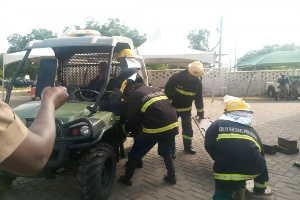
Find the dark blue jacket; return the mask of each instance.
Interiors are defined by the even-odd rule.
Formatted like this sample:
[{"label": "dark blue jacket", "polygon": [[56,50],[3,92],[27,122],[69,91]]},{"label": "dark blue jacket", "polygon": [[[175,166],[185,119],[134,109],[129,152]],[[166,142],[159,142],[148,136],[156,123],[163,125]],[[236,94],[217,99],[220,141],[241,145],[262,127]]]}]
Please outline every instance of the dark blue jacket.
[{"label": "dark blue jacket", "polygon": [[192,110],[192,104],[195,99],[195,105],[198,113],[199,112],[203,112],[203,105],[202,88],[202,84],[200,78],[197,79],[192,81],[188,79],[188,70],[185,70],[178,73],[172,75],[170,79],[167,82],[165,86],[165,93],[168,97],[168,98],[172,100],[172,104],[175,108],[177,112],[181,112],[190,111]]},{"label": "dark blue jacket", "polygon": [[166,137],[173,136],[178,134],[178,121],[176,113],[169,100],[165,95],[161,89],[147,86],[140,84],[135,87],[135,91],[131,94],[128,105],[127,119],[128,119],[127,129],[136,134],[140,133],[144,136],[151,137]]},{"label": "dark blue jacket", "polygon": [[254,179],[256,186],[260,186],[262,188],[266,188],[268,183],[268,175],[266,163],[264,157],[264,152],[261,140],[254,128],[238,123],[227,120],[217,120],[206,130],[205,144],[205,148],[211,157],[215,161],[213,167],[215,180],[220,182],[237,181],[242,181]]}]

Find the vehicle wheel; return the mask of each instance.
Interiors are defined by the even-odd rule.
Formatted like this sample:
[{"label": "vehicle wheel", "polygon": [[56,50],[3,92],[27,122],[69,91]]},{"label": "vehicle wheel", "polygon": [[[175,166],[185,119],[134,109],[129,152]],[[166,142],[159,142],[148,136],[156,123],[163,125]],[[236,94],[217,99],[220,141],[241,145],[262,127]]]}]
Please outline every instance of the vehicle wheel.
[{"label": "vehicle wheel", "polygon": [[296,92],[292,91],[290,96],[292,100],[297,100],[298,98],[298,96]]},{"label": "vehicle wheel", "polygon": [[17,177],[2,175],[0,175],[0,191],[3,190],[9,186],[11,186],[14,180],[18,178]]},{"label": "vehicle wheel", "polygon": [[112,188],[114,182],[116,170],[116,157],[115,152],[112,146],[105,143],[101,143],[87,152],[82,159],[78,172],[77,178],[78,182],[78,188],[81,195],[81,199],[87,199],[100,200],[108,198]]},{"label": "vehicle wheel", "polygon": [[269,97],[274,97],[275,95],[275,91],[273,87],[269,87],[268,89],[268,93]]}]

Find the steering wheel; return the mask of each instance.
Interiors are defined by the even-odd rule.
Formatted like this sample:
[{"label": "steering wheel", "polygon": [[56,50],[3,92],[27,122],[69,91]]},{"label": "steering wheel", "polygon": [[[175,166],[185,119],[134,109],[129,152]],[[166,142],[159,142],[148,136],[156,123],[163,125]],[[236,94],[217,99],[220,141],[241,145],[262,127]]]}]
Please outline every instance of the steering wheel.
[{"label": "steering wheel", "polygon": [[[81,90],[77,90],[75,93],[75,95],[79,100],[84,101],[94,101],[98,98],[97,97],[100,93],[94,90],[88,89],[79,89]],[[84,91],[85,95],[82,94]],[[87,96],[92,96],[90,97],[85,97]]]}]

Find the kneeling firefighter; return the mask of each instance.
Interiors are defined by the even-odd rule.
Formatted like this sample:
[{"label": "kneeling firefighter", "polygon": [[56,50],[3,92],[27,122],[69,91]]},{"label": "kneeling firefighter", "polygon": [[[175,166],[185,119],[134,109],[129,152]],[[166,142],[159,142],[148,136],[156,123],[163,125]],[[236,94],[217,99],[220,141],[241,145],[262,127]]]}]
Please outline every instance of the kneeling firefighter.
[{"label": "kneeling firefighter", "polygon": [[264,194],[267,187],[269,178],[265,159],[264,158],[264,149],[260,138],[255,129],[251,126],[252,116],[252,112],[249,110],[250,106],[241,99],[237,97],[225,96],[224,100],[227,101],[225,113],[208,128],[206,132],[205,143],[205,148],[206,150],[214,161],[214,166],[213,166],[215,181],[215,193],[212,199],[226,199],[231,200],[235,192],[235,199],[244,199],[246,182],[248,180],[254,179],[254,192],[257,194]]},{"label": "kneeling firefighter", "polygon": [[158,154],[163,157],[167,171],[167,174],[164,179],[172,184],[176,184],[175,172],[171,155],[171,151],[175,135],[178,134],[178,122],[175,110],[161,89],[147,86],[141,83],[137,83],[130,78],[127,80],[127,84],[124,93],[129,99],[127,117],[126,129],[134,138],[134,143],[132,148],[128,155],[128,162],[127,160],[125,175],[120,176],[119,182],[129,186],[132,185],[131,179],[139,162],[152,148],[158,142]]}]

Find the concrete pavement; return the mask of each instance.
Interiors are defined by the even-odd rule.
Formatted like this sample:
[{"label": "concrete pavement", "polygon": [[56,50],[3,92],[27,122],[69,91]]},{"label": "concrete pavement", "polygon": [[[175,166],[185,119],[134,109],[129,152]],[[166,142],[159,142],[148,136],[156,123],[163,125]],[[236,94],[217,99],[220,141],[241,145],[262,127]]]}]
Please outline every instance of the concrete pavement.
[{"label": "concrete pavement", "polygon": [[[126,200],[137,199],[141,200],[164,199],[211,199],[214,192],[214,182],[212,170],[213,162],[204,149],[204,139],[193,124],[194,132],[193,145],[197,152],[196,155],[190,155],[183,152],[181,133],[176,137],[177,151],[177,157],[174,161],[177,177],[177,185],[170,185],[163,181],[163,177],[166,172],[164,165],[163,159],[157,155],[157,145],[144,157],[144,168],[137,169],[132,180],[134,185],[130,187],[119,184],[117,180],[125,171],[124,165],[127,158],[121,160],[117,165],[117,172],[114,187],[110,197],[111,200]],[[277,144],[277,138],[280,137],[296,140],[300,143],[300,101],[281,101],[277,102],[270,98],[266,97],[254,97],[247,100],[250,104],[254,113],[253,125],[261,137],[263,143],[273,144]],[[51,180],[28,178],[18,178],[9,190],[0,194],[0,200],[35,200],[47,199],[56,200],[79,199],[76,183],[76,175],[72,174],[66,174]],[[269,184],[273,191],[273,195],[269,197],[250,195],[246,196],[246,199],[270,199],[275,200],[283,199],[296,200],[300,199],[300,169],[292,166],[295,161],[300,161],[300,154],[292,155],[286,155],[278,152],[274,155],[266,155],[266,158],[269,171],[270,180]],[[213,120],[217,119],[223,112],[222,98],[215,98],[214,103],[210,97],[205,99],[205,116],[209,117]],[[125,151],[129,151],[133,141],[130,137],[125,143]]]}]

